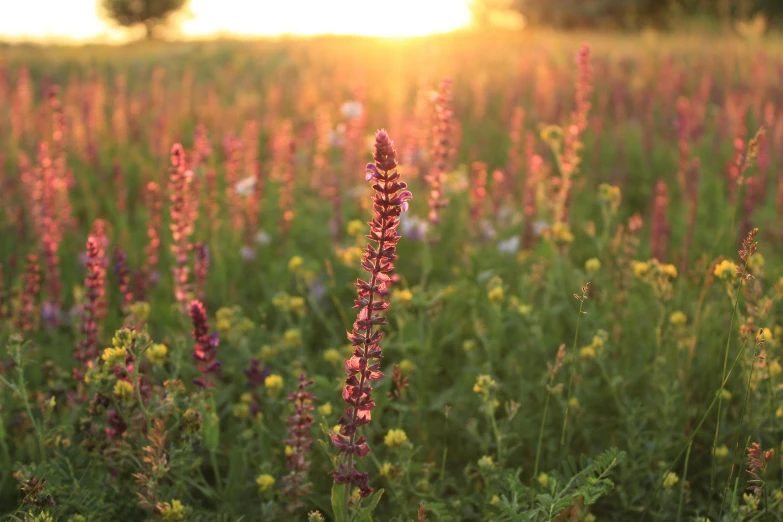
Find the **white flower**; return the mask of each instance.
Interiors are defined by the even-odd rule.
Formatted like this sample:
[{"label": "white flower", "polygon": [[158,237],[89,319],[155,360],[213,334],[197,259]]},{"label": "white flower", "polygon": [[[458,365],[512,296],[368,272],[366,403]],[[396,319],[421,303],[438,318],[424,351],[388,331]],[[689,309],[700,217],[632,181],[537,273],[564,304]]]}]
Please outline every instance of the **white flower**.
[{"label": "white flower", "polygon": [[255,240],[258,244],[263,245],[268,245],[271,241],[272,240],[271,236],[264,231],[262,230],[257,233],[255,237]]},{"label": "white flower", "polygon": [[500,253],[507,254],[512,254],[517,252],[519,248],[520,244],[520,236],[514,236],[506,240],[498,242],[497,248]]},{"label": "white flower", "polygon": [[415,241],[423,240],[427,235],[429,227],[429,223],[415,215],[411,215],[407,213],[403,213],[400,217],[400,234],[407,239]]},{"label": "white flower", "polygon": [[534,222],[532,227],[534,235],[538,237],[542,235],[550,226],[546,221],[541,220]]},{"label": "white flower", "polygon": [[495,238],[497,234],[494,228],[490,222],[486,220],[480,221],[481,232],[485,239],[491,240]]},{"label": "white flower", "polygon": [[243,197],[247,197],[251,195],[255,187],[257,181],[256,176],[252,175],[245,178],[236,183],[235,190],[237,194]]},{"label": "white flower", "polygon": [[255,259],[256,255],[256,254],[253,248],[249,246],[243,246],[240,251],[240,255],[244,260],[249,261]]},{"label": "white flower", "polygon": [[339,148],[343,146],[345,142],[345,124],[340,122],[335,129],[329,132],[329,144],[333,147]]},{"label": "white flower", "polygon": [[359,101],[350,101],[343,103],[340,110],[343,117],[347,120],[352,120],[360,117],[363,113],[363,104]]}]

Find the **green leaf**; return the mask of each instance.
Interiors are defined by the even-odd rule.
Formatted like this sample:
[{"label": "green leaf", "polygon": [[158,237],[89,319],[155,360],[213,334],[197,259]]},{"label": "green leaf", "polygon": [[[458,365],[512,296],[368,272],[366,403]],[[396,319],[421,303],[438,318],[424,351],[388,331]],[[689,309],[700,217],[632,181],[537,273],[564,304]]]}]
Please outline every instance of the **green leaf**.
[{"label": "green leaf", "polygon": [[334,484],[331,493],[331,504],[335,522],[348,522],[347,514],[348,515],[347,507],[345,503],[345,491],[348,485],[346,484],[340,485]]},{"label": "green leaf", "polygon": [[383,489],[379,489],[374,492],[369,498],[367,505],[362,507],[359,511],[357,515],[357,522],[372,522],[372,514],[380,500],[384,491]]},{"label": "green leaf", "polygon": [[204,420],[203,428],[204,442],[205,447],[210,451],[216,451],[218,447],[220,435],[219,426],[219,419],[213,408],[213,410],[204,412],[203,418]]}]

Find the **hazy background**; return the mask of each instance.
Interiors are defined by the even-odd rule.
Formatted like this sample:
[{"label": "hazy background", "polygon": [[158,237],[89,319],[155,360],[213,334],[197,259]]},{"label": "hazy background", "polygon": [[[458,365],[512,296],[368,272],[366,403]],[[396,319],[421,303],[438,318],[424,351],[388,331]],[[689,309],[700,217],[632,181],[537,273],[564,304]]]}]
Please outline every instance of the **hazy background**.
[{"label": "hazy background", "polygon": [[[527,27],[584,28],[622,30],[658,29],[667,30],[709,30],[722,32],[761,33],[778,27],[783,17],[783,1],[777,0],[397,0],[390,2],[359,0],[257,0],[185,0],[183,8],[174,10],[156,23],[155,37],[170,39],[202,39],[217,36],[238,37],[334,34],[367,35],[386,37],[421,36],[460,29],[491,26],[517,30]],[[166,3],[182,4],[183,0],[29,0],[21,2],[3,1],[0,5],[0,42],[71,43],[125,42],[145,37],[144,26],[121,27],[107,14],[106,5],[112,4],[137,9],[159,8]]]}]

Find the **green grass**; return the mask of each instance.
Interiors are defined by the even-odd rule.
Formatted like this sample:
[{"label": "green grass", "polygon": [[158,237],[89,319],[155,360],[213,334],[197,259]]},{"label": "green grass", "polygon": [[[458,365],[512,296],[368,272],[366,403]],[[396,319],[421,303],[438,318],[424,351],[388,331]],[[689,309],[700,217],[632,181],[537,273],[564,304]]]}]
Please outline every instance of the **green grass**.
[{"label": "green grass", "polygon": [[[385,378],[376,384],[373,421],[362,431],[373,451],[358,462],[381,495],[372,520],[409,522],[424,502],[429,520],[719,520],[783,520],[780,458],[773,456],[762,474],[765,483],[759,502],[747,495],[746,446],[780,450],[781,251],[778,200],[783,130],[764,106],[780,111],[779,69],[783,64],[779,36],[749,43],[727,37],[707,41],[695,35],[565,35],[537,32],[519,36],[466,34],[400,41],[345,38],[71,48],[0,48],[0,252],[4,286],[0,396],[0,515],[11,520],[176,520],[174,499],[183,505],[187,520],[303,520],[312,509],[333,520],[342,498],[329,476],[339,458],[328,437],[344,408],[341,397],[356,278],[363,277],[355,251],[365,246],[372,188],[363,180],[373,130],[385,127],[398,146],[402,177],[415,195],[408,215],[426,219],[428,190],[421,171],[407,159],[417,136],[426,155],[431,113],[415,106],[446,77],[452,78],[459,145],[447,178],[443,221],[420,242],[403,226],[382,349]],[[131,270],[144,269],[149,213],[144,197],[147,182],[167,183],[169,146],[179,140],[190,154],[196,124],[206,127],[213,151],[196,171],[198,214],[192,239],[207,243],[211,259],[204,294],[211,328],[220,332],[220,374],[209,394],[194,386],[192,325],[174,302],[168,202],[164,203],[158,284],[146,291],[148,318],[123,317],[117,283],[109,263],[106,318],[100,323],[99,348],[109,347],[116,329],[135,322],[140,337],[122,342],[137,363],[127,377],[134,392],[122,399],[115,375],[99,360],[86,382],[73,380],[85,270],[81,258],[95,218],[106,220],[110,244],[125,250]],[[64,107],[72,216],[59,248],[64,322],[53,328],[40,324],[21,339],[16,327],[25,256],[41,249],[29,188],[19,176],[18,159],[24,153],[35,163],[37,144],[52,137],[43,92],[58,83]],[[584,40],[591,42],[595,92],[569,208],[570,242],[544,235],[510,253],[499,247],[534,223],[551,221],[553,181],[559,177],[555,155],[539,133],[546,125],[568,125],[577,73],[573,58]],[[287,398],[303,371],[315,381],[309,493],[296,513],[287,513],[285,420],[294,410]],[[687,193],[678,181],[677,99],[683,95],[697,108],[688,158],[699,158],[698,208],[687,258],[682,245],[689,226]],[[258,156],[241,160],[236,180],[245,179],[257,159],[262,181],[257,229],[247,229],[246,198],[233,198],[223,143],[229,133],[255,144]],[[769,150],[746,171],[758,195],[751,209],[743,186],[736,206],[727,198],[726,171],[741,126],[745,143],[765,124]],[[313,159],[328,131],[345,122],[339,107],[359,96],[366,116],[346,149],[322,148],[326,166],[315,170]],[[666,252],[660,264],[639,265],[651,258],[655,184],[660,177],[668,184]],[[746,267],[753,280],[715,277],[715,266],[723,257],[742,267],[738,253],[747,224],[759,228],[758,249]],[[473,160],[489,164],[483,223],[470,219]],[[492,170],[508,168],[512,114],[518,105],[524,112],[519,169],[496,182]],[[525,159],[527,132],[544,166],[536,182],[535,214],[526,214],[522,191],[532,176]],[[281,231],[280,171],[295,169],[292,229]],[[282,380],[282,385],[250,389],[243,371],[254,357]],[[20,68],[29,70],[32,99],[28,109],[14,101]],[[127,427],[122,436],[107,437],[111,409]],[[383,440],[391,429],[404,430],[408,442],[390,448]],[[166,359],[156,366],[148,355],[153,342],[167,345]],[[292,157],[279,130],[290,120],[296,149]],[[113,126],[124,98],[127,129]],[[629,222],[638,212],[645,226],[629,232]],[[256,482],[261,474],[276,479],[267,490]],[[362,510],[352,503],[346,515],[362,521]],[[757,345],[757,331],[766,327],[772,337]],[[127,83],[124,97],[115,93],[119,76]],[[270,241],[246,244],[260,230]],[[391,378],[396,364],[408,386]],[[258,123],[257,136],[244,128],[251,119]],[[47,482],[30,493],[32,476]],[[555,370],[558,347],[567,346]]]}]

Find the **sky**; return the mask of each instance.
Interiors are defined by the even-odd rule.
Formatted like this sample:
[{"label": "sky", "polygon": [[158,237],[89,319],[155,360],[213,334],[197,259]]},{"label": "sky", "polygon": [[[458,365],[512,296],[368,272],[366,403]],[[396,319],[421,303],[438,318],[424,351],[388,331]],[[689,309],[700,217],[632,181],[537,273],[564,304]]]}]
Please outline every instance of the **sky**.
[{"label": "sky", "polygon": [[[467,25],[470,21],[469,0],[191,0],[190,6],[191,16],[182,22],[181,29],[185,36],[202,37],[220,33],[232,33],[240,35],[321,34],[325,33],[388,36],[416,36],[448,31]],[[108,25],[99,15],[96,0],[0,0],[0,39],[23,40],[54,40],[58,39],[81,40],[122,40],[127,34]]]}]

